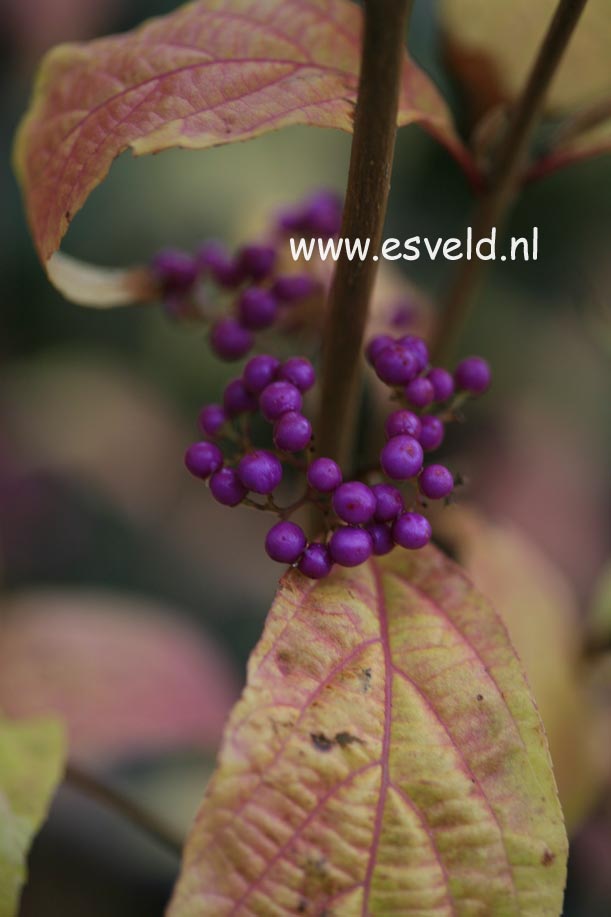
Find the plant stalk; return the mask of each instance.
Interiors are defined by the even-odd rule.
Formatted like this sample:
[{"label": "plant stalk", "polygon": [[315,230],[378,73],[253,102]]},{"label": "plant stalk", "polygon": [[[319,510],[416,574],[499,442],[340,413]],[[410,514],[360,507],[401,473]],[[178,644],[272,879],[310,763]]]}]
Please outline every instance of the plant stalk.
[{"label": "plant stalk", "polygon": [[[516,194],[528,156],[531,140],[542,111],[548,89],[585,6],[588,0],[560,0],[524,88],[513,110],[504,142],[500,145],[490,170],[487,190],[476,209],[473,219],[473,245],[490,233],[493,227],[501,228]],[[432,345],[433,358],[438,363],[448,359],[469,313],[477,291],[483,279],[488,262],[475,258],[462,261],[445,296],[436,335]]]},{"label": "plant stalk", "polygon": [[[413,0],[366,0],[364,11],[364,34],[351,155],[341,235],[347,239],[370,238],[370,252],[377,255],[380,247],[390,185],[407,23]],[[349,261],[343,250],[331,284],[324,337],[321,397],[316,444],[318,454],[332,458],[346,468],[353,440],[360,383],[361,352],[370,299],[378,267],[377,259]]]},{"label": "plant stalk", "polygon": [[65,783],[99,803],[103,807],[114,811],[155,840],[178,858],[182,856],[183,841],[172,828],[154,814],[142,807],[132,799],[73,762],[69,762],[66,768]]}]

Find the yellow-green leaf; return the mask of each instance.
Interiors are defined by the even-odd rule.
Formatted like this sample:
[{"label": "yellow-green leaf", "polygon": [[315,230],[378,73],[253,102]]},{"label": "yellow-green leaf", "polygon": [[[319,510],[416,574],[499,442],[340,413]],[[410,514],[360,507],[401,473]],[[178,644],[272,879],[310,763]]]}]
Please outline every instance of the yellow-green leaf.
[{"label": "yellow-green leaf", "polygon": [[543,729],[517,658],[499,618],[458,567],[433,547],[415,553],[399,552],[352,570],[338,570],[327,580],[314,585],[295,572],[286,574],[249,667],[247,686],[229,721],[218,765],[187,843],[182,872],[169,911],[170,917],[303,914],[372,917],[471,915],[557,917],[561,911],[567,844]]},{"label": "yellow-green leaf", "polygon": [[[441,8],[442,25],[446,35],[446,49],[450,66],[465,88],[475,120],[489,111],[513,102],[524,85],[557,6],[557,0],[512,0],[443,0]],[[609,62],[611,43],[611,5],[608,0],[589,0],[551,84],[546,99],[546,113],[568,121],[551,140],[550,148],[528,173],[528,178],[536,178],[576,161],[611,151],[611,69]]]},{"label": "yellow-green leaf", "polygon": [[[125,34],[81,44],[62,45],[47,54],[41,66],[31,106],[19,129],[14,157],[37,250],[54,283],[76,300],[92,304],[100,287],[104,305],[120,304],[134,295],[147,296],[147,285],[138,274],[114,275],[107,284],[98,272],[89,277],[78,266],[53,257],[74,215],[107,173],[114,158],[129,147],[136,156],[176,147],[199,149],[252,138],[281,127],[298,124],[351,130],[358,83],[362,18],[360,8],[350,0],[200,0]],[[406,55],[401,90],[399,124],[419,123],[442,141],[469,171],[473,172],[472,160],[455,134],[448,108],[431,81]]]},{"label": "yellow-green leaf", "polygon": [[65,754],[64,741],[61,728],[55,720],[45,719],[10,720],[0,716],[0,917],[13,917],[17,912],[20,892],[26,877],[26,857],[33,838],[45,818],[50,800],[61,778]]},{"label": "yellow-green leaf", "polygon": [[[503,0],[442,0],[440,15],[457,74],[473,97],[486,96],[492,101],[512,101],[522,89],[558,4],[556,0],[512,0],[511,4]],[[611,11],[609,0],[589,0],[552,83],[547,98],[548,111],[562,113],[606,96],[611,86],[611,72],[609,66],[609,48],[611,44]],[[491,81],[496,87],[496,100],[489,97]]]}]

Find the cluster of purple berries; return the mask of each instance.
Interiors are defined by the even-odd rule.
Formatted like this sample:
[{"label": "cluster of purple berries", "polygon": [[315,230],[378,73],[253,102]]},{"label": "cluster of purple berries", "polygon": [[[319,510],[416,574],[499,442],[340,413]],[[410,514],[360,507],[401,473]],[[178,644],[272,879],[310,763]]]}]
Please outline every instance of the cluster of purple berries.
[{"label": "cluster of purple berries", "polygon": [[[397,340],[381,335],[371,339],[366,355],[379,375],[407,404],[390,414],[386,422],[387,441],[381,450],[379,468],[367,474],[386,479],[370,485],[361,480],[344,481],[341,468],[330,457],[313,457],[311,423],[302,412],[304,394],[316,383],[313,365],[304,357],[293,357],[282,363],[272,355],[255,355],[245,365],[242,376],[227,384],[221,404],[206,405],[200,413],[200,425],[207,439],[191,446],[184,457],[188,470],[207,482],[215,500],[230,507],[242,503],[271,511],[281,518],[268,532],[265,545],[269,557],[281,563],[295,566],[313,580],[325,577],[335,564],[353,568],[374,555],[385,555],[397,545],[418,550],[430,541],[432,533],[428,519],[420,512],[429,500],[448,498],[454,487],[454,477],[443,464],[424,465],[424,453],[436,449],[444,439],[444,417],[451,417],[453,404],[469,395],[480,395],[490,384],[490,369],[483,359],[474,356],[460,362],[453,375],[440,368],[430,368],[427,348],[423,340],[410,334]],[[274,450],[255,448],[240,436],[235,423],[241,416],[258,412],[272,425]],[[305,476],[305,494],[285,509],[275,503],[273,494],[283,480],[283,464],[295,465]],[[307,503],[317,505],[326,520],[325,539],[309,543],[302,528],[287,517]],[[228,460],[218,443],[224,438],[238,443],[238,453]],[[407,498],[398,487],[408,484],[413,490]],[[252,494],[267,497],[264,504],[253,501]],[[437,405],[441,418],[431,411]]]},{"label": "cluster of purple berries", "polygon": [[334,193],[320,191],[292,209],[279,214],[272,233],[265,241],[244,245],[233,255],[220,242],[207,241],[193,254],[173,249],[162,250],[152,261],[152,271],[158,283],[167,311],[174,316],[194,316],[193,303],[203,284],[208,283],[221,292],[231,293],[233,298],[231,313],[218,317],[212,322],[209,339],[212,350],[223,360],[234,361],[245,357],[254,347],[256,333],[270,328],[279,318],[283,308],[296,305],[314,294],[320,287],[319,281],[309,273],[285,274],[280,272],[282,250],[288,234],[297,232],[303,236],[330,237],[338,234],[341,223],[341,202]]}]

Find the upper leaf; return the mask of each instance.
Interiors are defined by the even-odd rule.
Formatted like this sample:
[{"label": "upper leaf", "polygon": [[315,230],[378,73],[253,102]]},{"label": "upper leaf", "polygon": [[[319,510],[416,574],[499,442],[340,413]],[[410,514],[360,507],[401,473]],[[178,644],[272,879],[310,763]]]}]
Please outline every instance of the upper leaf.
[{"label": "upper leaf", "polygon": [[[360,8],[348,0],[199,0],[126,34],[87,43],[58,46],[44,58],[31,106],[19,129],[15,152],[16,169],[24,192],[30,224],[41,260],[46,263],[57,249],[70,221],[93,189],[105,176],[114,158],[129,147],[137,156],[174,147],[198,149],[251,138],[287,125],[300,124],[351,130],[357,90],[362,18]],[[401,94],[399,123],[419,122],[440,138],[467,167],[470,158],[456,137],[446,105],[429,79],[406,57]],[[63,268],[51,278],[62,283]],[[68,282],[76,282],[72,267]]]},{"label": "upper leaf", "polygon": [[171,916],[285,913],[438,917],[451,914],[558,915],[561,911],[567,844],[543,730],[517,658],[498,617],[456,566],[432,547],[412,554],[399,552],[351,571],[342,570],[314,587],[296,572],[287,573],[269,616],[263,636],[250,661],[247,686],[229,721],[219,763],[187,844],[182,873],[169,912]]},{"label": "upper leaf", "polygon": [[25,860],[32,840],[46,814],[50,799],[60,780],[65,756],[63,736],[58,723],[50,720],[11,721],[0,716],[0,917],[12,917],[17,913],[19,896],[26,875]]},{"label": "upper leaf", "polygon": [[14,717],[46,713],[58,714],[66,724],[72,754],[80,758],[115,757],[151,753],[178,747],[203,748],[216,747],[226,717],[236,693],[232,667],[219,648],[190,629],[159,613],[157,605],[84,593],[39,592],[19,595],[3,603],[0,636],[0,707]]}]

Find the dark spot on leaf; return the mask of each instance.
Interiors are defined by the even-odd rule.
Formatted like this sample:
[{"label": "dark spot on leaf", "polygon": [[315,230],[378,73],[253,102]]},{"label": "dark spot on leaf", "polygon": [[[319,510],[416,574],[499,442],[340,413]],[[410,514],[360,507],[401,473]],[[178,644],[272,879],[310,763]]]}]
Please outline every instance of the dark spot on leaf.
[{"label": "dark spot on leaf", "polygon": [[312,742],[316,748],[320,751],[327,752],[331,750],[334,744],[334,740],[328,738],[322,733],[311,733],[311,738]]},{"label": "dark spot on leaf", "polygon": [[483,701],[483,699],[484,699],[482,694],[478,694],[476,697],[476,700],[479,701]]},{"label": "dark spot on leaf", "polygon": [[340,732],[335,735],[335,740],[339,746],[343,748],[355,743],[363,744],[362,740],[358,737],[353,735],[348,732]]},{"label": "dark spot on leaf", "polygon": [[308,903],[304,898],[300,898],[298,902],[296,910],[298,914],[303,914],[307,912]]},{"label": "dark spot on leaf", "polygon": [[71,211],[69,210],[68,209],[65,213],[65,219],[69,222],[71,221],[72,217]]},{"label": "dark spot on leaf", "polygon": [[276,662],[280,670],[283,675],[288,675],[291,670],[291,656],[289,652],[285,650],[279,650],[276,655]]},{"label": "dark spot on leaf", "polygon": [[372,673],[370,668],[366,668],[361,670],[361,686],[363,693],[367,693],[370,690]]},{"label": "dark spot on leaf", "polygon": [[542,857],[541,862],[543,866],[549,866],[556,860],[556,855],[546,848],[544,852]]}]

